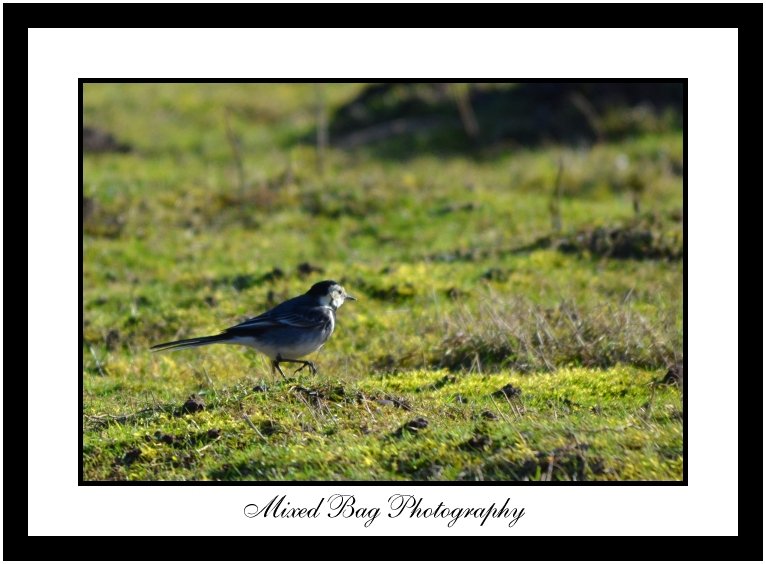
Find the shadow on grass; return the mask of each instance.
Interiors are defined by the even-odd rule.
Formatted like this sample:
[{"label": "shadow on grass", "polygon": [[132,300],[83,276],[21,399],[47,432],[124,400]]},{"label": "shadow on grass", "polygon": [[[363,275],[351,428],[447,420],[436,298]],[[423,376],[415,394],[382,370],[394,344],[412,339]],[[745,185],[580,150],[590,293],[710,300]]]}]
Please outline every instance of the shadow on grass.
[{"label": "shadow on grass", "polygon": [[[618,139],[641,133],[679,129],[683,107],[683,86],[679,83],[547,83],[453,85],[438,83],[389,83],[369,85],[356,97],[337,109],[332,117],[329,132],[335,146],[345,149],[365,148],[381,158],[405,160],[422,153],[463,154],[481,158],[493,158],[493,147],[515,145],[528,147],[551,142],[569,144]],[[313,142],[313,138],[305,137],[302,142]]]}]

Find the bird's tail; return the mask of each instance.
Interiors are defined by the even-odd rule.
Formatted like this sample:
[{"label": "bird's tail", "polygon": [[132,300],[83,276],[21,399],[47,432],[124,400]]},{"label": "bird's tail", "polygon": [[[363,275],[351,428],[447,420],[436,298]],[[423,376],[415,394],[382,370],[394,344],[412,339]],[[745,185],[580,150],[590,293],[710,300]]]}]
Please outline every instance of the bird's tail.
[{"label": "bird's tail", "polygon": [[225,334],[219,334],[221,335],[208,336],[174,341],[151,346],[151,351],[177,350],[202,346],[217,343],[224,343],[230,340],[230,336]]}]

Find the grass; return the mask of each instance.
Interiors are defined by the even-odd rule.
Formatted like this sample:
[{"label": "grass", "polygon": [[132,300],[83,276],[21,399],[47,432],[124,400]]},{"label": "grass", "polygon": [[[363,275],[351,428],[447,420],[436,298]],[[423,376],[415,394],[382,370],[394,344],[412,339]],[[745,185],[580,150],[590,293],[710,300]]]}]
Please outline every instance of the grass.
[{"label": "grass", "polygon": [[[204,387],[205,411],[183,414],[176,403],[162,403],[159,395],[145,390],[150,409],[127,418],[115,418],[116,406],[107,397],[117,392],[110,386],[89,398],[92,414],[85,417],[86,475],[92,479],[125,480],[189,479],[266,480],[366,479],[371,480],[539,480],[676,479],[681,471],[682,442],[678,429],[682,404],[674,387],[653,387],[654,373],[621,365],[607,370],[563,369],[545,374],[495,373],[491,375],[425,370],[341,380],[303,378],[300,382],[257,383],[237,378]],[[172,386],[162,382],[163,397],[181,397],[199,387],[196,372],[187,368]],[[522,395],[509,398],[497,392],[509,383]],[[408,422],[425,419],[427,426],[410,431]]]},{"label": "grass", "polygon": [[[546,145],[533,149],[483,149],[474,155],[413,153],[407,160],[388,160],[373,148],[329,149],[320,175],[312,145],[314,86],[308,85],[85,85],[85,124],[104,128],[134,148],[130,153],[85,155],[83,383],[84,471],[85,480],[348,479],[405,480],[677,480],[682,478],[682,407],[678,387],[653,385],[681,355],[682,343],[682,135],[675,130],[651,131],[587,148]],[[264,359],[247,350],[224,346],[161,354],[147,352],[150,344],[215,332],[305,290],[318,279],[339,279],[359,300],[340,309],[336,333],[316,358],[321,374],[274,382]],[[330,113],[359,93],[361,85],[329,85],[325,91]],[[560,233],[551,233],[551,198],[560,160],[563,164]],[[181,408],[192,393],[203,400],[206,409],[186,414]],[[509,383],[522,391],[513,398],[491,395]],[[638,242],[626,259],[614,250],[626,239]],[[640,185],[641,214],[636,216],[631,186]],[[242,177],[230,141],[232,130],[240,147]],[[410,431],[406,423],[423,418],[428,426]]]}]

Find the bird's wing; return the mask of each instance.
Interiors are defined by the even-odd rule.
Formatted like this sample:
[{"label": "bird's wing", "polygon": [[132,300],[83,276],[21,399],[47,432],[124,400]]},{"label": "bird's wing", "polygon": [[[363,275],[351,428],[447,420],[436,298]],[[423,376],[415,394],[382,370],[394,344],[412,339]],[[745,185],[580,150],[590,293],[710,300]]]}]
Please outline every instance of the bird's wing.
[{"label": "bird's wing", "polygon": [[303,328],[309,328],[322,326],[328,323],[330,320],[331,311],[326,307],[314,307],[310,308],[305,308],[275,309],[254,318],[245,321],[227,330],[233,332],[244,330],[264,328],[279,326],[287,326]]}]

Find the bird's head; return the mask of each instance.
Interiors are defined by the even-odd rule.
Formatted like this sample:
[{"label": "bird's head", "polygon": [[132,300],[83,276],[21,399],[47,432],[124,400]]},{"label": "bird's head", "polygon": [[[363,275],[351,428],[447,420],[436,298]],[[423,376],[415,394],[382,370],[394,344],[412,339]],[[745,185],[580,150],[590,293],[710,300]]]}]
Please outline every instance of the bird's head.
[{"label": "bird's head", "polygon": [[307,293],[307,294],[317,299],[320,304],[328,306],[336,311],[347,299],[356,301],[356,298],[348,294],[342,286],[336,282],[331,280],[315,283]]}]

